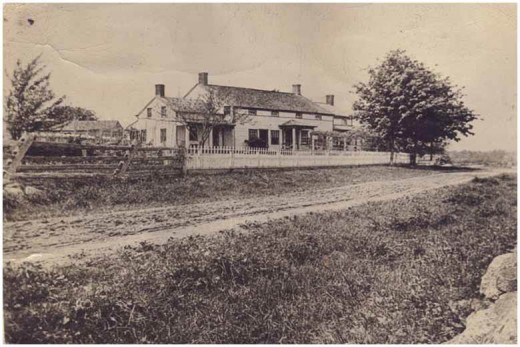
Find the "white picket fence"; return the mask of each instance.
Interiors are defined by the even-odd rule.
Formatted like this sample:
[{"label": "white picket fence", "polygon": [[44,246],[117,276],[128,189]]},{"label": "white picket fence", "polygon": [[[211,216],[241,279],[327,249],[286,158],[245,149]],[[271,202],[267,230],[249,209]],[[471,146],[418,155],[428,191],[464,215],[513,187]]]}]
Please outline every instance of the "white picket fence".
[{"label": "white picket fence", "polygon": [[[188,170],[226,169],[271,168],[312,167],[321,167],[344,166],[387,164],[390,162],[390,152],[346,151],[335,150],[327,151],[311,151],[271,150],[264,148],[260,148],[242,147],[238,148],[230,147],[206,147],[204,148],[189,148],[188,153],[189,159],[187,165]],[[394,163],[409,163],[409,155],[405,153],[396,153],[394,156]]]}]

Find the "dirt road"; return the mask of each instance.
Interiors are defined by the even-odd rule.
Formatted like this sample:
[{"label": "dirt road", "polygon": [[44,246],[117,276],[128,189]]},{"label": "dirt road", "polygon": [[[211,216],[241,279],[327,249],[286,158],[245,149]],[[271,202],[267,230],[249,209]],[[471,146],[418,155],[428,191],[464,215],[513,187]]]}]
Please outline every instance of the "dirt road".
[{"label": "dirt road", "polygon": [[328,189],[312,190],[301,192],[239,200],[232,200],[195,204],[103,213],[61,218],[56,218],[4,223],[4,262],[39,261],[50,264],[67,262],[68,256],[84,252],[88,255],[97,255],[110,252],[123,246],[142,242],[164,242],[171,237],[180,237],[197,234],[212,234],[222,230],[237,227],[248,222],[261,222],[277,218],[310,212],[343,209],[371,201],[389,200],[438,188],[467,182],[476,176],[483,177],[506,172],[496,170],[490,171],[441,173],[423,177],[410,178],[401,180],[371,182]]}]

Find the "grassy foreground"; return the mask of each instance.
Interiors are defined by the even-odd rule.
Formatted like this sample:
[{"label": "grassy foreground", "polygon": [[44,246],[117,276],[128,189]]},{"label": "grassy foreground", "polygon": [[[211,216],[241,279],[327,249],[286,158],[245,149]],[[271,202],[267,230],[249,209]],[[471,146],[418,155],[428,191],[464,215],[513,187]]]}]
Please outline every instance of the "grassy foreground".
[{"label": "grassy foreground", "polygon": [[480,279],[493,257],[510,250],[516,241],[516,177],[502,176],[497,178],[476,179],[469,184],[390,202],[372,203],[339,212],[313,214],[256,225],[249,225],[246,233],[227,232],[217,237],[192,237],[158,246],[148,244],[126,249],[116,256],[83,264],[46,270],[34,265],[4,269],[4,304],[6,341],[12,343],[346,343],[441,343],[464,329],[461,318],[469,314],[470,308],[459,300],[477,298]]},{"label": "grassy foreground", "polygon": [[129,208],[143,206],[149,207],[154,206],[172,205],[243,198],[254,196],[270,195],[319,188],[325,188],[374,181],[402,179],[433,174],[439,172],[432,169],[413,169],[402,167],[376,166],[367,166],[363,167],[339,168],[322,168],[298,170],[283,170],[238,172],[213,175],[197,175],[184,178],[168,178],[156,177],[127,181],[111,179],[42,181],[37,187],[43,192],[24,199],[6,194],[3,198],[5,221],[32,219],[43,217],[60,216],[82,212],[100,211],[113,208]]}]

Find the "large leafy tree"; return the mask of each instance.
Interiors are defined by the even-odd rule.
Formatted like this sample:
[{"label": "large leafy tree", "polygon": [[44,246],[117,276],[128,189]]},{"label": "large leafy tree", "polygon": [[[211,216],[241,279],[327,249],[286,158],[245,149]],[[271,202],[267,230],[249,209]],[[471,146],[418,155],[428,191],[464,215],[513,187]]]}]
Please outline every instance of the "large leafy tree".
[{"label": "large leafy tree", "polygon": [[473,135],[471,122],[478,116],[464,104],[462,89],[452,85],[448,78],[444,78],[428,69],[421,63],[408,57],[403,49],[390,52],[379,66],[369,69],[369,81],[365,83],[360,83],[354,86],[359,99],[354,103],[354,109],[361,123],[366,125],[386,142],[391,153],[392,162],[395,150],[404,150],[410,152],[411,164],[415,165],[417,156],[431,152],[434,147],[437,151],[439,144],[445,144],[450,140],[460,141],[460,136]]},{"label": "large leafy tree", "polygon": [[50,88],[50,73],[44,73],[46,66],[41,63],[38,56],[25,66],[18,60],[11,79],[11,89],[6,99],[5,108],[7,123],[7,128],[13,139],[17,139],[21,136],[23,132],[30,132],[44,130],[53,124],[49,120],[49,116],[57,106],[63,102],[64,96],[58,98]]}]

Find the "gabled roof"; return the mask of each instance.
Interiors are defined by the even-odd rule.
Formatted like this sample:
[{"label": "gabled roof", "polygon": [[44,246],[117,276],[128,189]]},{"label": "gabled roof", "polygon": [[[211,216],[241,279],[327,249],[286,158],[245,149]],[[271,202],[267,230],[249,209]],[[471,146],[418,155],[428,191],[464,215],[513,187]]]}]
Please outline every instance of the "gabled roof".
[{"label": "gabled roof", "polygon": [[67,123],[54,126],[52,129],[54,130],[71,131],[77,131],[100,130],[109,130],[122,129],[121,124],[116,120],[98,120],[94,121],[90,120],[86,121],[74,120]]},{"label": "gabled roof", "polygon": [[[285,92],[261,90],[257,89],[216,85],[205,85],[197,85],[209,91],[211,90],[217,95],[225,96],[231,106],[256,109],[295,112],[322,114],[333,115],[332,113],[314,102],[301,95]],[[190,95],[191,90],[187,95]]]}]

